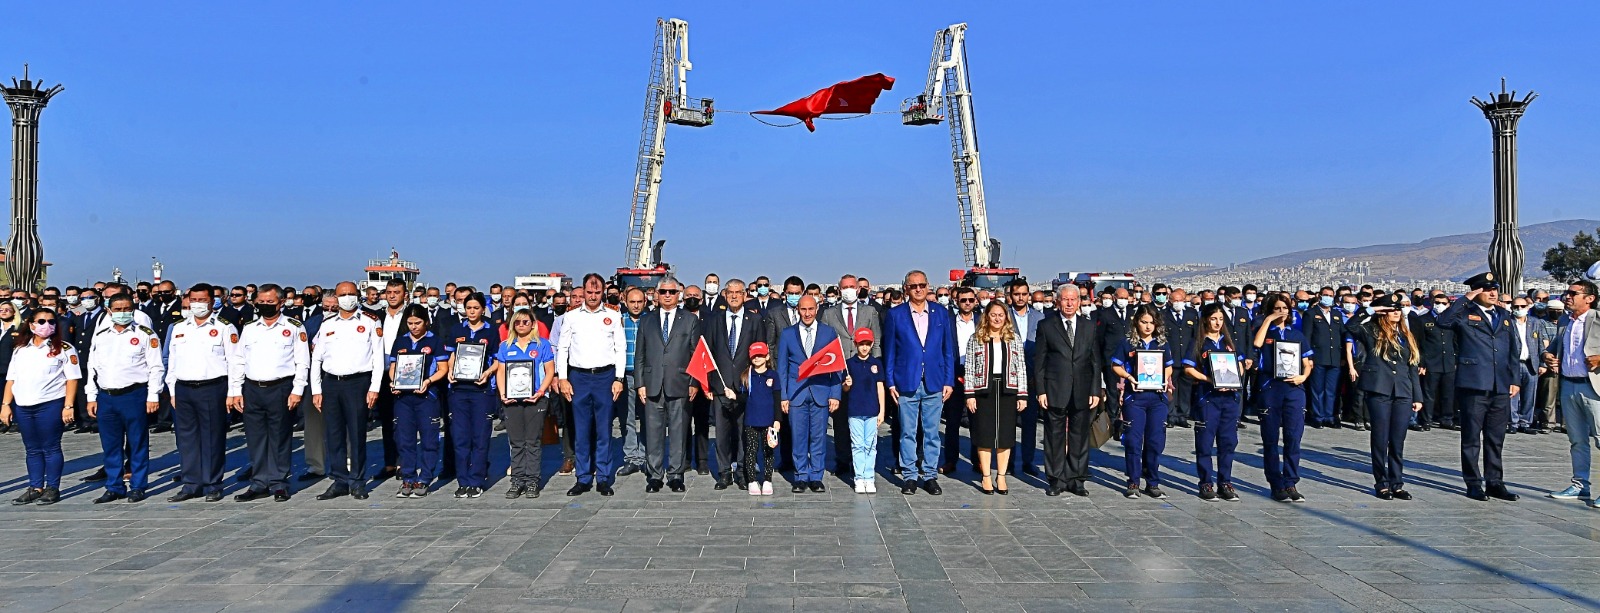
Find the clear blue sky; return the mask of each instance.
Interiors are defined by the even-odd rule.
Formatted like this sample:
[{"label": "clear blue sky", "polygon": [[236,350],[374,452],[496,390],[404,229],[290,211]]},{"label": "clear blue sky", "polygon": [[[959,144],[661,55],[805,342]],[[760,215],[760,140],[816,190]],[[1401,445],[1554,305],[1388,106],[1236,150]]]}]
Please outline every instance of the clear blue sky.
[{"label": "clear blue sky", "polygon": [[[691,23],[691,91],[733,111],[771,108],[837,81],[880,71],[900,79],[879,103],[885,109],[922,89],[933,32],[952,22],[969,22],[969,52],[993,234],[1006,244],[1006,262],[1041,280],[1061,271],[1200,261],[1227,264],[1302,248],[1396,242],[1490,229],[1490,133],[1469,96],[1485,96],[1506,75],[1512,89],[1540,91],[1520,130],[1522,222],[1594,216],[1600,181],[1600,52],[1592,32],[1600,11],[1588,4],[1498,3],[1032,3],[951,2],[826,4],[764,3],[89,3],[53,1],[10,5],[0,26],[0,75],[18,74],[29,61],[35,76],[68,87],[43,114],[40,229],[57,285],[107,277],[113,265],[142,278],[154,254],[176,280],[322,282],[358,276],[363,262],[394,247],[423,266],[425,280],[488,283],[531,271],[608,272],[620,265],[655,17],[680,17]],[[893,115],[820,123],[817,133],[768,127],[729,113],[710,129],[670,128],[657,234],[684,277],[797,273],[826,282],[845,269],[887,280],[914,266],[942,275],[962,265],[946,129],[903,127]]]}]

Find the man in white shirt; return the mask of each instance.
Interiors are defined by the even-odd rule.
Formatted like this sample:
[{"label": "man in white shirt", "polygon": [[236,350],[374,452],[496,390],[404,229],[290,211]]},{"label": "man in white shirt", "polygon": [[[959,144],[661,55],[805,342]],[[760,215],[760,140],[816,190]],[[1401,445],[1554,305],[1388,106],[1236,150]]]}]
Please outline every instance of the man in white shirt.
[{"label": "man in white shirt", "polygon": [[283,290],[275,284],[267,283],[258,288],[254,311],[257,317],[242,327],[235,360],[230,363],[229,408],[242,413],[246,442],[251,468],[251,488],[235,497],[236,501],[247,502],[271,495],[279,503],[290,499],[287,482],[291,467],[293,410],[299,403],[308,382],[309,355],[307,334],[301,322],[282,315]]},{"label": "man in white shirt", "polygon": [[208,503],[222,500],[223,472],[225,463],[227,418],[225,405],[230,364],[238,338],[235,328],[212,314],[212,291],[209,285],[199,284],[188,291],[191,317],[173,325],[169,331],[168,368],[165,380],[174,402],[173,416],[180,462],[180,490],[167,501],[176,503],[203,496]]},{"label": "man in white shirt", "polygon": [[[85,380],[88,413],[100,422],[104,472],[119,477],[106,479],[105,493],[93,502],[101,504],[125,498],[133,502],[143,501],[148,480],[148,415],[156,412],[165,369],[161,358],[160,343],[151,328],[134,324],[134,306],[131,296],[119,295],[111,299],[108,305],[110,326],[97,332],[97,349],[88,362],[88,375]],[[125,447],[129,476],[126,487],[120,476],[123,472]]]},{"label": "man in white shirt", "polygon": [[335,290],[338,314],[322,322],[311,358],[311,384],[314,408],[323,413],[325,433],[325,458],[328,475],[333,482],[317,499],[327,500],[346,495],[359,499],[367,499],[366,476],[366,435],[367,411],[375,406],[381,386],[386,358],[376,316],[361,309],[359,293],[354,283],[346,281],[339,283]]},{"label": "man in white shirt", "polygon": [[1586,499],[1591,507],[1596,506],[1591,494],[1591,446],[1600,443],[1596,428],[1600,423],[1600,317],[1596,317],[1596,284],[1587,280],[1579,280],[1569,286],[1563,297],[1567,313],[1560,321],[1557,333],[1542,358],[1546,367],[1556,369],[1560,379],[1560,404],[1569,441],[1573,474],[1570,486],[1547,496],[1558,499]]},{"label": "man in white shirt", "polygon": [[626,360],[626,339],[618,313],[602,306],[605,289],[604,279],[595,273],[589,273],[583,280],[583,305],[565,312],[557,341],[556,366],[560,391],[572,404],[574,446],[576,455],[576,483],[568,492],[568,496],[578,496],[592,488],[604,496],[612,496],[613,462],[611,456],[611,428],[614,404],[624,391]]}]

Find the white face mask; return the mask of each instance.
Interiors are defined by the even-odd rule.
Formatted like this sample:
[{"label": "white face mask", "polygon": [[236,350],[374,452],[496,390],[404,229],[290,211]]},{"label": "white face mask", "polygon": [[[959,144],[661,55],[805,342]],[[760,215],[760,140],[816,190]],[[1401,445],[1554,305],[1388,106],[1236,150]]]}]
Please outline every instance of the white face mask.
[{"label": "white face mask", "polygon": [[1435,314],[1441,314],[1448,309],[1448,305],[1434,305],[1433,309],[1432,309]]},{"label": "white face mask", "polygon": [[713,295],[717,293],[720,289],[720,285],[716,282],[709,282],[705,284],[705,292],[709,295]]},{"label": "white face mask", "polygon": [[1182,312],[1188,305],[1187,301],[1177,301],[1172,303],[1174,310],[1178,312]]},{"label": "white face mask", "polygon": [[424,298],[424,302],[429,308],[433,308],[438,306],[439,301],[439,297],[435,296],[428,296]]},{"label": "white face mask", "polygon": [[1257,295],[1253,293],[1248,293],[1243,296],[1246,303],[1252,303],[1256,302]]},{"label": "white face mask", "polygon": [[1525,308],[1519,308],[1517,309],[1512,309],[1512,312],[1516,318],[1520,319],[1528,317],[1529,309]]},{"label": "white face mask", "polygon": [[357,296],[351,295],[337,296],[338,304],[341,310],[348,311],[355,311],[359,305],[359,300]]},{"label": "white face mask", "polygon": [[182,318],[187,319],[193,316],[192,310],[188,307],[184,307],[180,310],[180,314]]},{"label": "white face mask", "polygon": [[1124,298],[1119,298],[1115,300],[1116,307],[1121,308],[1125,308],[1129,305],[1129,300]]},{"label": "white face mask", "polygon": [[189,312],[195,319],[205,318],[209,316],[211,312],[211,308],[210,305],[203,303],[194,304],[189,307]]},{"label": "white face mask", "polygon": [[1239,308],[1243,306],[1242,301],[1236,298],[1228,301],[1230,306],[1235,308]]},{"label": "white face mask", "polygon": [[1103,307],[1108,308],[1112,306],[1114,301],[1109,298],[1100,300],[1100,306]]},{"label": "white face mask", "polygon": [[1354,303],[1342,303],[1341,308],[1347,313],[1351,314],[1355,313],[1359,306],[1358,304]]},{"label": "white face mask", "polygon": [[98,304],[97,298],[81,298],[81,304],[85,310],[93,310],[97,308]]},{"label": "white face mask", "polygon": [[854,304],[858,299],[858,289],[854,287],[847,287],[840,290],[841,299],[847,304]]},{"label": "white face mask", "polygon": [[1547,308],[1553,310],[1564,310],[1565,306],[1561,300],[1557,299],[1552,299],[1547,302]]},{"label": "white face mask", "polygon": [[948,305],[951,298],[947,295],[938,295],[936,301],[941,305]]},{"label": "white face mask", "polygon": [[987,299],[981,299],[980,302],[980,307],[985,308],[991,303],[990,299],[985,298]]}]

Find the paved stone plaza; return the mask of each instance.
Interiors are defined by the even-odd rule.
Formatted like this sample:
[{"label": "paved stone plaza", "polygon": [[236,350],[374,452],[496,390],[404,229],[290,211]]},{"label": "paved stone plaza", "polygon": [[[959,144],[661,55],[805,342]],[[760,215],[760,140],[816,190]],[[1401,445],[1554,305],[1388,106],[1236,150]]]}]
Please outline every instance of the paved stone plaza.
[{"label": "paved stone plaza", "polygon": [[[1565,436],[1511,435],[1507,449],[1508,481],[1523,501],[1478,503],[1461,495],[1455,432],[1412,433],[1409,444],[1412,502],[1380,501],[1369,495],[1365,432],[1308,430],[1302,489],[1310,501],[1296,506],[1270,501],[1262,487],[1257,432],[1246,430],[1236,474],[1244,501],[1207,503],[1194,497],[1191,432],[1170,429],[1168,501],[1121,497],[1120,448],[1114,441],[1095,457],[1091,497],[1045,497],[1036,479],[1013,480],[1011,496],[985,496],[969,485],[946,478],[944,495],[858,494],[832,480],[828,494],[789,494],[786,486],[770,499],[712,490],[710,477],[690,475],[688,493],[644,495],[641,474],[621,480],[615,498],[563,496],[572,478],[555,476],[540,499],[505,501],[500,483],[479,500],[453,500],[453,486],[422,500],[396,499],[394,482],[378,485],[369,500],[314,501],[326,483],[316,483],[287,503],[259,502],[226,502],[166,504],[175,457],[170,434],[155,436],[160,485],[144,504],[91,505],[100,489],[77,482],[98,460],[97,436],[67,435],[68,498],[54,507],[0,507],[0,611],[559,611],[733,610],[1052,611],[1555,611],[1600,609],[1600,511],[1543,497],[1544,491],[1564,485],[1569,474]],[[9,500],[25,482],[19,436],[0,436],[0,479]],[[243,464],[242,433],[233,431],[231,467]],[[506,450],[502,434],[494,472],[503,476]],[[546,448],[547,474],[555,471],[558,447]]]}]

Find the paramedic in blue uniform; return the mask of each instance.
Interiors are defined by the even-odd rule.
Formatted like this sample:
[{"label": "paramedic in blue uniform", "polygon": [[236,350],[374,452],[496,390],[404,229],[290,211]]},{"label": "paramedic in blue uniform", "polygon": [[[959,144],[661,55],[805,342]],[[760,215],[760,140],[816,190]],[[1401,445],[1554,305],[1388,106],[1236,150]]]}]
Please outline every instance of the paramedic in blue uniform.
[{"label": "paramedic in blue uniform", "polygon": [[426,308],[419,305],[408,305],[402,314],[404,332],[394,342],[388,361],[390,373],[388,378],[393,388],[398,359],[405,355],[422,355],[421,387],[407,390],[391,389],[390,393],[394,398],[394,435],[398,454],[400,489],[396,497],[419,498],[428,495],[430,484],[434,481],[440,458],[441,405],[437,387],[447,378],[446,363],[449,355],[440,337],[432,332]]}]

